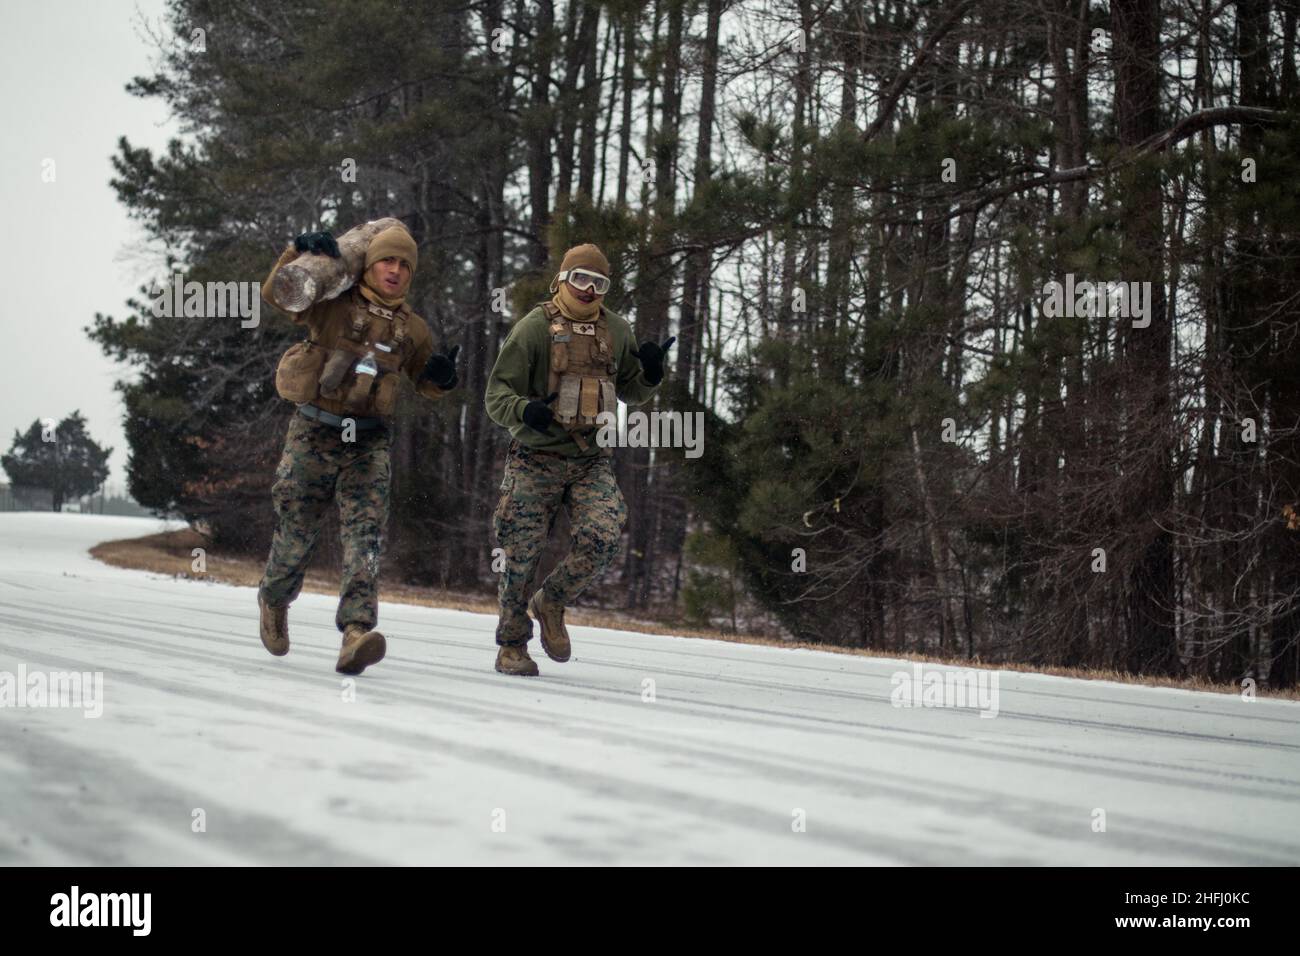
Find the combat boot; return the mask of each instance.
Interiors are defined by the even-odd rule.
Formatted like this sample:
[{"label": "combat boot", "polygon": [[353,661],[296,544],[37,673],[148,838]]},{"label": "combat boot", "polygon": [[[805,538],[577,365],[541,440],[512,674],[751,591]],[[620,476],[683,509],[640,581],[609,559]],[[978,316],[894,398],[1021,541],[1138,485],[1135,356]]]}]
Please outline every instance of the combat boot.
[{"label": "combat boot", "polygon": [[538,590],[529,602],[529,609],[540,626],[542,648],[548,657],[557,662],[566,662],[570,659],[571,647],[569,636],[563,619],[564,607],[547,599],[543,590]]},{"label": "combat boot", "polygon": [[260,613],[260,637],[266,649],[274,656],[283,656],[289,652],[289,640],[287,632],[287,607],[277,607],[268,605],[259,592],[258,598]]},{"label": "combat boot", "polygon": [[526,644],[504,644],[499,646],[499,650],[495,665],[496,670],[504,674],[523,676],[537,676],[539,672],[537,665],[528,654]]},{"label": "combat boot", "polygon": [[337,672],[349,675],[357,675],[363,672],[365,668],[378,662],[384,658],[386,651],[386,639],[379,631],[368,630],[361,624],[349,624],[343,634],[342,646],[336,667]]}]

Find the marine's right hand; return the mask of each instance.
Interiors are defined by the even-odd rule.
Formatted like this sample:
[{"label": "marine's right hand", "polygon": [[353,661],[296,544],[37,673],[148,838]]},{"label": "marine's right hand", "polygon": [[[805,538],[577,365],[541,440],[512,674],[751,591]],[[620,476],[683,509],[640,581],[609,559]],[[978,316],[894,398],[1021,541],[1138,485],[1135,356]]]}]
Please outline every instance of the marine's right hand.
[{"label": "marine's right hand", "polygon": [[323,254],[336,258],[340,257],[340,252],[336,240],[328,230],[323,232],[305,233],[296,237],[294,241],[295,248],[301,253]]},{"label": "marine's right hand", "polygon": [[554,413],[549,404],[558,397],[559,392],[554,392],[543,401],[533,399],[527,404],[522,413],[522,417],[525,424],[536,431],[545,433],[549,428],[554,418]]}]

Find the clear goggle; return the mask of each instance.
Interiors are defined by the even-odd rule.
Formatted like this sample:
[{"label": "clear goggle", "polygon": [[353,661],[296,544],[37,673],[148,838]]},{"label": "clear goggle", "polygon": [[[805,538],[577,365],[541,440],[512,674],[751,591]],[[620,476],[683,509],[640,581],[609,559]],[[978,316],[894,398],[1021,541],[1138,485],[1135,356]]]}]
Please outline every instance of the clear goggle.
[{"label": "clear goggle", "polygon": [[581,290],[590,289],[597,295],[603,295],[610,289],[610,279],[598,273],[578,268],[560,271],[556,278],[558,282],[567,281],[574,287]]}]

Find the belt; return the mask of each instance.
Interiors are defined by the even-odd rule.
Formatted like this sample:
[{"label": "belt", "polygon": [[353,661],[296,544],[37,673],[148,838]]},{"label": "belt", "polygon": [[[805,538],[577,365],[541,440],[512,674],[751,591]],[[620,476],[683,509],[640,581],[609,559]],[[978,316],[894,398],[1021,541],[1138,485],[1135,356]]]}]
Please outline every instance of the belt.
[{"label": "belt", "polygon": [[[609,458],[613,456],[613,448],[603,446],[597,456],[573,456],[555,451],[540,449],[524,443],[516,439],[512,439],[507,451],[507,455],[543,456],[549,458],[553,458],[570,461],[583,460],[589,457],[604,457]],[[580,445],[579,447],[585,452],[586,448]]]},{"label": "belt", "polygon": [[305,403],[298,406],[298,412],[307,418],[338,428],[342,428],[345,421],[352,421],[356,430],[367,430],[382,427],[384,423],[382,419],[377,417],[341,417],[325,411],[316,406],[309,403]]}]

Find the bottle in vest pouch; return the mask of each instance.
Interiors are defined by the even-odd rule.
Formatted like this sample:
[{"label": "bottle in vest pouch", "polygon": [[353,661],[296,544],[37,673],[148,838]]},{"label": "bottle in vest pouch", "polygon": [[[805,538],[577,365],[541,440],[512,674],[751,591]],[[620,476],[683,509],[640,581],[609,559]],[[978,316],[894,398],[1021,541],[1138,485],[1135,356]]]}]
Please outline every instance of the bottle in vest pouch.
[{"label": "bottle in vest pouch", "polygon": [[348,395],[347,403],[350,408],[360,410],[364,408],[368,401],[371,389],[378,373],[378,368],[373,350],[368,352],[355,365],[355,379]]},{"label": "bottle in vest pouch", "polygon": [[[543,307],[550,321],[551,346],[549,386],[552,393],[559,393],[554,409],[555,420],[570,432],[584,431],[596,426],[598,414],[617,411],[614,377],[617,369],[608,323],[600,316],[589,322],[569,320],[549,301]],[[584,450],[587,444],[575,434],[575,440]]]}]

